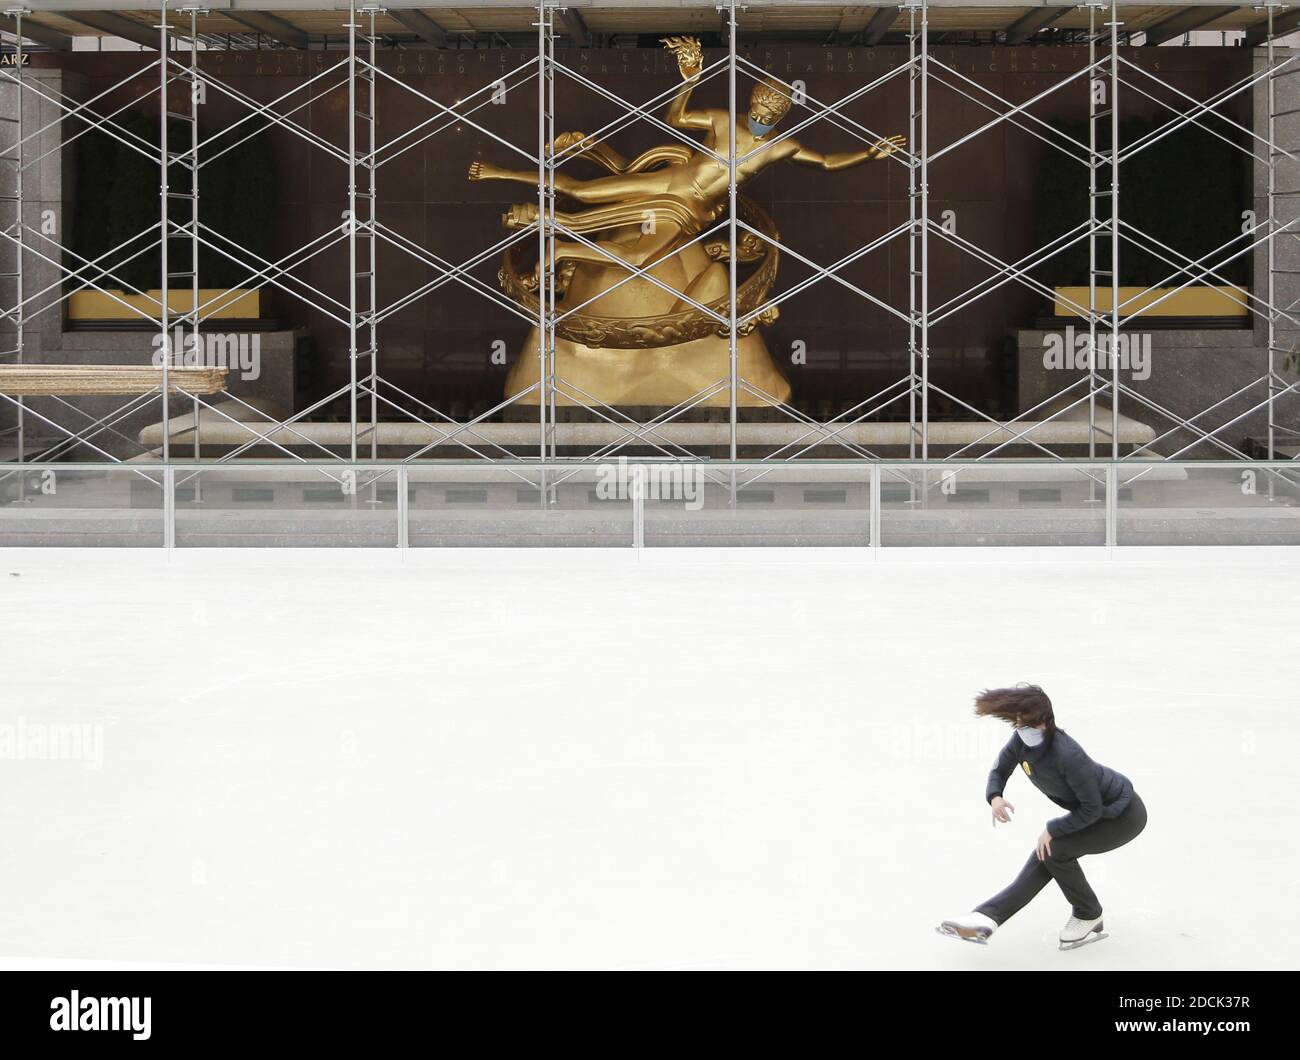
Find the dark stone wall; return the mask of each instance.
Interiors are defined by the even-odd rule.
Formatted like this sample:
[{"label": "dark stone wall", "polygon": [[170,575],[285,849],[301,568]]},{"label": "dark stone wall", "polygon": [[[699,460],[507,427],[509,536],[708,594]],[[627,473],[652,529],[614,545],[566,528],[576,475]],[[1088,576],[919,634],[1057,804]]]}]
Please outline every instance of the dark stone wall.
[{"label": "dark stone wall", "polygon": [[[530,52],[502,49],[383,51],[377,101],[381,143],[431,120],[442,133],[396,155],[415,135],[390,148],[379,171],[379,221],[448,263],[459,263],[503,237],[499,216],[510,203],[536,197],[522,186],[466,181],[466,169],[475,157],[529,169],[526,157],[470,126],[450,122],[408,87],[450,106],[504,76],[510,86],[505,104],[478,106],[472,118],[525,153],[536,149],[538,87]],[[483,410],[499,398],[507,369],[489,362],[495,339],[515,356],[529,326],[492,299],[447,283],[385,321],[381,334],[381,372],[399,387],[457,416]],[[907,372],[906,325],[841,284],[825,279],[785,303],[766,340],[784,364],[795,341],[806,343],[808,365],[788,367],[798,405],[818,416],[855,404]],[[895,161],[829,174],[790,164],[767,169],[746,190],[770,213],[792,250],[826,266],[906,220],[908,171]],[[929,176],[932,216],[954,211],[957,234],[1007,263],[1033,249],[1033,213],[1042,188],[1036,174],[1046,146],[1024,130],[1004,121],[933,162]],[[1017,105],[1056,85],[1086,64],[1086,48],[942,47],[933,49],[929,134],[932,152],[955,143],[1007,109],[992,94]],[[1016,283],[1006,283],[931,327],[931,381],[990,413],[1015,411],[1015,353],[1007,334],[1043,313],[1044,300]],[[278,103],[281,114],[344,151],[348,139],[344,52],[210,52],[201,61],[212,77],[255,100]],[[746,59],[787,79],[802,78],[811,97],[829,104],[896,70],[893,77],[842,108],[846,116],[883,134],[906,132],[909,106],[905,48],[794,47],[746,51]],[[346,201],[346,165],[287,130],[271,129],[280,187],[276,241],[284,254],[339,227]],[[674,88],[679,78],[671,55],[647,50],[559,51],[558,60],[627,100],[640,104]],[[1124,56],[1201,100],[1249,73],[1250,53],[1239,48],[1124,49]],[[307,393],[321,396],[348,379],[346,329],[328,314],[344,312],[327,301],[317,307],[277,289],[269,301],[282,326],[308,327],[316,345]],[[842,279],[905,313],[908,305],[908,246],[905,234],[841,270]],[[930,257],[930,308],[941,307],[990,275],[994,268],[934,237]],[[595,131],[620,117],[617,105],[563,73],[555,82],[557,131]],[[87,98],[107,89],[143,62],[139,53],[77,53],[34,58],[85,75]],[[435,272],[402,250],[382,245],[379,256],[380,305],[388,305],[434,279]],[[294,274],[345,306],[347,251],[341,243],[295,266]],[[1026,111],[1041,120],[1086,115],[1086,78],[1078,77]],[[157,111],[157,70],[116,89],[95,106],[104,113],[136,96]],[[237,120],[248,112],[214,86],[202,111],[206,134]],[[855,150],[861,141],[822,120],[799,137],[822,152]],[[628,156],[670,138],[645,120],[623,128],[611,142]],[[1128,89],[1122,96],[1123,113],[1160,113],[1164,107]],[[721,106],[727,97],[724,75],[698,89],[698,103]],[[1179,97],[1126,69],[1125,78],[1181,110]],[[778,291],[808,275],[808,268],[785,256]],[[472,270],[476,278],[495,291],[499,255]],[[936,396],[931,407],[936,418],[956,410]],[[577,162],[575,174],[599,175],[593,167]],[[1239,119],[1249,122],[1248,100],[1242,97]]]}]

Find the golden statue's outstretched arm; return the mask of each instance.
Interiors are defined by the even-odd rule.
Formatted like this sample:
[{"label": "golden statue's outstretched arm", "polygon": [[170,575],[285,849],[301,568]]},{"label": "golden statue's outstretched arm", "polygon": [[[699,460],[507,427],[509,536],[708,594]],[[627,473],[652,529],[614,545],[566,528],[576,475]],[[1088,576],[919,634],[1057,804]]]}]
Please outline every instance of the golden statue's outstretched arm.
[{"label": "golden statue's outstretched arm", "polygon": [[[613,203],[663,193],[667,178],[661,170],[641,173],[616,174],[584,181],[564,173],[555,173],[554,180],[556,190],[585,204],[598,204]],[[537,186],[537,173],[533,170],[509,170],[480,160],[471,163],[467,178],[473,181],[498,180]]]},{"label": "golden statue's outstretched arm", "polygon": [[831,154],[827,155],[801,145],[790,156],[794,161],[827,171],[837,171],[886,157],[904,148],[907,140],[902,136],[891,136],[879,140],[875,145],[863,151]]},{"label": "golden statue's outstretched arm", "polygon": [[704,65],[702,49],[698,38],[673,36],[662,39],[662,43],[674,54],[677,59],[683,83],[669,105],[666,115],[667,123],[677,128],[707,130],[712,127],[712,118],[707,111],[691,111],[687,109],[691,95]]}]

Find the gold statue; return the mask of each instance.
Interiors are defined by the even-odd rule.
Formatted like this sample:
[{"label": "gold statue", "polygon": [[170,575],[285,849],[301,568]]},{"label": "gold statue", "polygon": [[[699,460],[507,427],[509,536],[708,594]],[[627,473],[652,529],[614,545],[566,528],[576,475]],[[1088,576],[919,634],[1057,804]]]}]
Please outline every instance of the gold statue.
[{"label": "gold statue", "polygon": [[[729,316],[729,240],[724,232],[699,239],[728,212],[732,113],[725,109],[691,110],[688,103],[705,63],[698,39],[672,36],[662,42],[676,56],[683,81],[664,117],[675,128],[704,132],[703,151],[678,143],[656,147],[631,160],[577,132],[557,136],[551,152],[567,152],[603,166],[611,175],[585,181],[556,171],[554,188],[581,208],[556,212],[556,225],[589,238],[590,245],[571,239],[555,239],[557,405],[598,402],[613,406],[674,407],[730,378],[729,327],[698,307],[703,305],[725,318]],[[790,386],[772,359],[756,325],[776,320],[776,306],[763,310],[777,273],[776,230],[764,212],[748,198],[738,197],[738,218],[769,239],[741,230],[737,245],[738,263],[758,265],[737,288],[737,316],[760,312],[738,330],[738,375],[760,393],[741,390],[737,401],[744,407],[789,400]],[[770,165],[787,159],[831,172],[891,155],[905,144],[902,136],[885,137],[863,151],[824,155],[790,137],[773,142],[768,138],[793,104],[783,85],[773,79],[755,83],[746,122],[735,127],[738,187]],[[500,277],[505,292],[534,314],[537,310],[538,272],[523,263],[526,248],[518,246],[508,253]],[[515,396],[538,382],[537,331],[535,327],[507,377],[506,397]],[[470,180],[504,180],[537,186],[536,171],[513,171],[476,160],[469,169]],[[503,219],[508,228],[527,228],[538,220],[536,203],[514,205]],[[698,405],[726,406],[730,398],[725,386]],[[620,262],[644,271],[660,283],[632,275]],[[537,389],[521,400],[537,404]]]}]

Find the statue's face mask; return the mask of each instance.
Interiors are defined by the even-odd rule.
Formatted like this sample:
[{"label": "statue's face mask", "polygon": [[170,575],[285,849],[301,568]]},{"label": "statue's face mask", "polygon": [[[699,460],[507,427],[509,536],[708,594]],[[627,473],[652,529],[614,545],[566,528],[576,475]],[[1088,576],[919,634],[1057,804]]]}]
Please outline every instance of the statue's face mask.
[{"label": "statue's face mask", "polygon": [[751,134],[756,137],[762,137],[775,128],[775,123],[771,124],[764,124],[758,120],[752,114],[747,117],[748,128]]}]

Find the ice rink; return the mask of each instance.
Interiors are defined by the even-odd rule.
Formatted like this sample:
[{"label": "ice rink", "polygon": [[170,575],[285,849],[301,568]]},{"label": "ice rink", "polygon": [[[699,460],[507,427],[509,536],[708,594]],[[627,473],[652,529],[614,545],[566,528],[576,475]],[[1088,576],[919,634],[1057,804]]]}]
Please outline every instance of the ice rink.
[{"label": "ice rink", "polygon": [[[1300,554],[1187,550],[1103,559],[1000,551],[899,553],[755,551],[456,551],[395,553],[24,551],[0,552],[4,627],[0,731],[0,965],[30,967],[87,962],[309,967],[918,968],[1295,968],[1297,890]],[[1006,789],[1018,819],[994,830],[982,795],[987,772],[1008,728],[970,716],[973,692],[1025,679],[1045,686],[1059,721],[1093,757],[1129,776],[1150,810],[1150,826],[1131,846],[1083,862],[1104,907],[1110,939],[1069,954],[1055,947],[1069,908],[1053,884],[983,948],[938,937],[937,920],[969,909],[1012,879],[1054,808],[1020,775]]]}]

